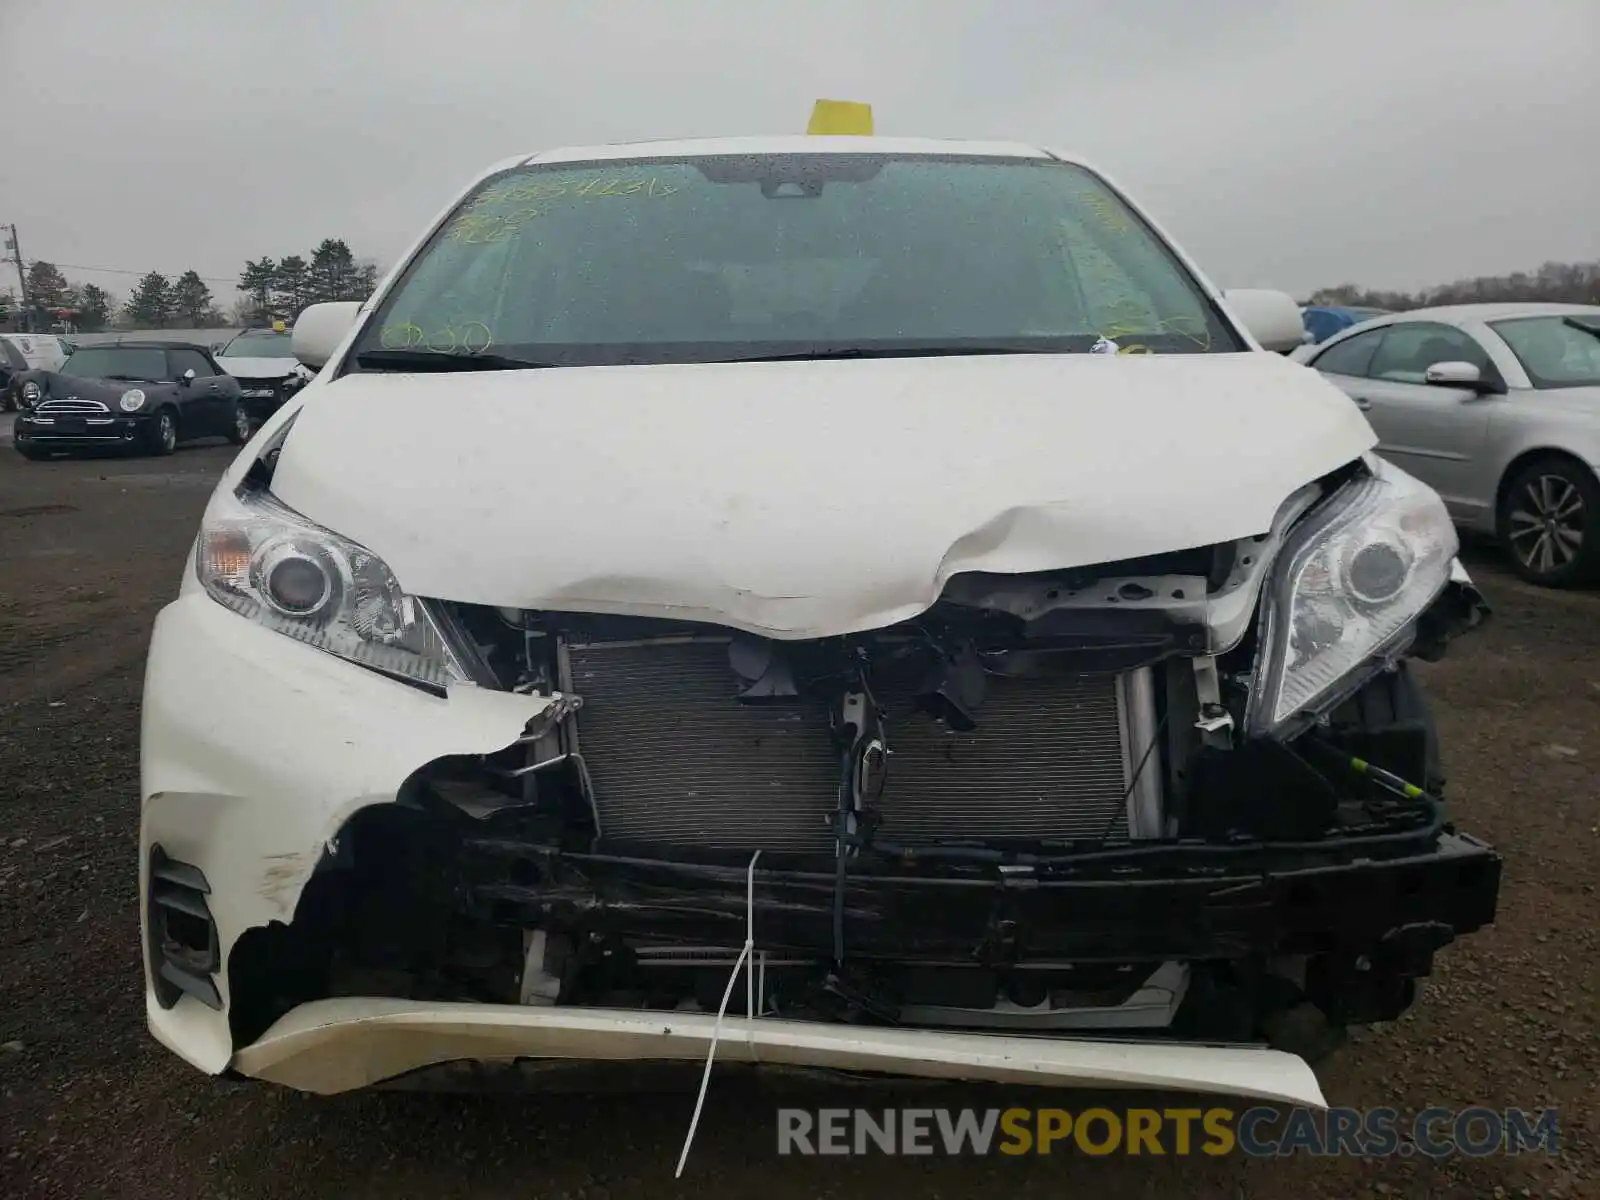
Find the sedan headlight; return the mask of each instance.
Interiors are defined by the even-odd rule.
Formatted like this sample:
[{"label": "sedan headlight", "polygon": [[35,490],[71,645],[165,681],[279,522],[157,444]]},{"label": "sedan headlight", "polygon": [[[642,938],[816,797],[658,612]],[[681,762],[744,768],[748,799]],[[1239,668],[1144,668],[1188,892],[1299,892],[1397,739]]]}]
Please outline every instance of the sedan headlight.
[{"label": "sedan headlight", "polygon": [[423,604],[403,592],[389,568],[368,550],[299,516],[263,491],[238,494],[218,493],[203,523],[195,557],[199,581],[210,596],[233,611],[296,640],[381,672],[441,688],[470,681]]},{"label": "sedan headlight", "polygon": [[1459,539],[1444,504],[1432,490],[1390,464],[1370,458],[1371,475],[1350,484],[1304,522],[1284,548],[1265,604],[1261,643],[1247,723],[1255,734],[1278,731],[1294,718],[1335,704],[1366,679],[1362,670],[1403,645],[1416,619],[1447,586]]},{"label": "sedan headlight", "polygon": [[143,406],[146,400],[146,394],[142,389],[132,388],[123,392],[119,400],[119,406],[125,413],[133,413],[139,411]]}]

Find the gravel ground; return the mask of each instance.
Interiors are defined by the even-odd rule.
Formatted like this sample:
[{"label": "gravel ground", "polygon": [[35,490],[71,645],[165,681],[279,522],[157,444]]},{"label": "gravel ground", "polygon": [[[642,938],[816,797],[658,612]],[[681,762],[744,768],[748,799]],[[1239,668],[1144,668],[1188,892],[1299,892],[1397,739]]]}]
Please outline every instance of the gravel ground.
[{"label": "gravel ground", "polygon": [[[1508,855],[1498,924],[1444,952],[1413,1014],[1390,1027],[1360,1033],[1320,1073],[1331,1103],[1419,1110],[1429,1106],[1561,1107],[1561,1153],[1444,1161],[1091,1159],[1073,1154],[1017,1160],[777,1159],[772,1081],[717,1077],[684,1181],[670,1178],[692,1102],[692,1078],[680,1092],[579,1097],[462,1097],[375,1093],[326,1099],[202,1077],[155,1045],[144,1031],[136,920],[137,729],[142,660],[153,614],[171,596],[207,492],[228,459],[224,447],[195,447],[164,460],[26,463],[8,449],[0,454],[0,877],[0,1197],[266,1197],[734,1197],[760,1192],[767,1200],[919,1193],[932,1197],[1053,1196],[1086,1187],[1108,1198],[1172,1194],[1228,1196],[1600,1196],[1600,1120],[1595,1115],[1600,979],[1597,884],[1600,880],[1600,595],[1543,593],[1512,580],[1486,551],[1468,559],[1497,609],[1497,621],[1425,675],[1438,705],[1457,820]],[[1131,1097],[960,1089],[938,1103],[1137,1104]],[[822,1088],[797,1101],[811,1106],[852,1101]]]}]

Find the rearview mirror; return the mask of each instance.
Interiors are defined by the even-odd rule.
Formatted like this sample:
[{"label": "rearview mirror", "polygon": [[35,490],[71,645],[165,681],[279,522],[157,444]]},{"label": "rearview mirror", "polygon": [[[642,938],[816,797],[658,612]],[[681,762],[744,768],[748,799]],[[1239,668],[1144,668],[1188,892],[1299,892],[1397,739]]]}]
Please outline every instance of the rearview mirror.
[{"label": "rearview mirror", "polygon": [[1284,292],[1267,289],[1231,289],[1221,293],[1224,305],[1239,324],[1243,326],[1263,349],[1280,353],[1292,351],[1302,344],[1305,328],[1300,309],[1292,297]]},{"label": "rearview mirror", "polygon": [[1469,388],[1478,388],[1483,381],[1480,369],[1474,364],[1464,361],[1444,361],[1432,364],[1426,370],[1424,378],[1427,384],[1446,387]]},{"label": "rearview mirror", "polygon": [[360,301],[322,302],[309,306],[299,314],[292,331],[291,348],[295,359],[318,371],[331,359],[352,327],[362,306]]}]

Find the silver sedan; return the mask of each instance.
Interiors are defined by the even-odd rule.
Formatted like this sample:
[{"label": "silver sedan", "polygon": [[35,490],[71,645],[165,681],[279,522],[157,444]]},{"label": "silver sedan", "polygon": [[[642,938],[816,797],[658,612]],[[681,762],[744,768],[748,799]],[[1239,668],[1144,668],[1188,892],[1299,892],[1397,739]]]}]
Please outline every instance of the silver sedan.
[{"label": "silver sedan", "polygon": [[1364,410],[1379,439],[1378,452],[1440,492],[1459,526],[1498,536],[1522,577],[1552,587],[1600,578],[1600,306],[1508,302],[1441,307],[1387,315],[1352,327],[1316,347],[1303,347],[1292,356],[1325,374]]}]

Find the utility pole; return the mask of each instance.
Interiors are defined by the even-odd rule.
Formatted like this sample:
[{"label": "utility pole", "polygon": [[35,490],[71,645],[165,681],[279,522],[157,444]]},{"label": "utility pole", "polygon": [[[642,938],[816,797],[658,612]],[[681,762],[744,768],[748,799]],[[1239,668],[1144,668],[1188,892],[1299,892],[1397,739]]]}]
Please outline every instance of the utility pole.
[{"label": "utility pole", "polygon": [[15,223],[0,227],[9,231],[5,244],[9,260],[15,263],[19,279],[21,312],[19,324],[24,332],[31,331],[32,319],[32,309],[29,299],[27,281]]}]

